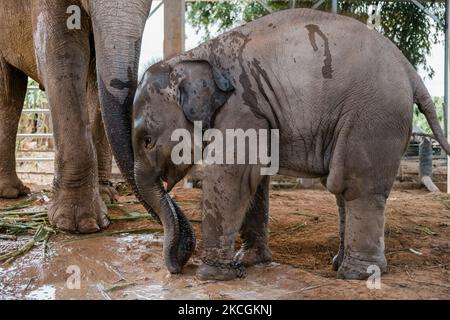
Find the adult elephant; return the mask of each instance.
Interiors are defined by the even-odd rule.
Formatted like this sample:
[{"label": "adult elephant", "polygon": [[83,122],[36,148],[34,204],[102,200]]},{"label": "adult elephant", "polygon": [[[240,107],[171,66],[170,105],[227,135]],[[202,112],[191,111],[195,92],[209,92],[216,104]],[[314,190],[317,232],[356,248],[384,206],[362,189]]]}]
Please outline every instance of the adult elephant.
[{"label": "adult elephant", "polygon": [[[14,148],[17,128],[26,91],[28,76],[34,79],[47,91],[53,122],[56,153],[54,185],[54,193],[49,209],[49,219],[54,226],[67,231],[86,233],[95,232],[108,225],[107,211],[99,193],[99,174],[95,144],[103,144],[100,116],[92,119],[98,129],[94,130],[90,126],[87,106],[100,104],[107,136],[118,164],[127,181],[134,188],[132,151],[130,139],[130,113],[137,82],[138,64],[143,31],[151,6],[151,0],[2,0],[0,13],[0,197],[15,197],[28,191],[16,175]],[[76,25],[77,13],[79,13],[80,27]],[[92,140],[92,130],[97,139]],[[108,157],[102,161],[108,162]]]}]

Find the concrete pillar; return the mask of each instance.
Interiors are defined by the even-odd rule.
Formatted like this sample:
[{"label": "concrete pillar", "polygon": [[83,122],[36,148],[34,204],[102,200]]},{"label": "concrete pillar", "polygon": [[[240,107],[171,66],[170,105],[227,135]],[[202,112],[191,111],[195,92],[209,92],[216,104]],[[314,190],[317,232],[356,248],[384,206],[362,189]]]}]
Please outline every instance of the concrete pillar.
[{"label": "concrete pillar", "polygon": [[[447,120],[447,130],[448,140],[450,137],[450,112],[449,108],[450,86],[449,82],[450,68],[450,56],[449,52],[450,38],[450,1],[446,0],[446,23],[445,46],[445,101],[445,105],[447,117],[446,122]],[[450,193],[450,156],[447,159],[447,193]]]},{"label": "concrete pillar", "polygon": [[185,49],[185,0],[164,0],[164,59],[168,59],[179,53],[183,52]]},{"label": "concrete pillar", "polygon": [[337,12],[338,4],[338,0],[332,0],[332,13],[336,14]]}]

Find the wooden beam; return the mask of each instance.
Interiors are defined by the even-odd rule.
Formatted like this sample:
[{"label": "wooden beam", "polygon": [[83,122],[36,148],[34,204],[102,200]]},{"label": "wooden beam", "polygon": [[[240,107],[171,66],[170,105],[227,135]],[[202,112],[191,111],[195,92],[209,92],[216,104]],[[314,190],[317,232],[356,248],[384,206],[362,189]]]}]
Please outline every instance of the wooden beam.
[{"label": "wooden beam", "polygon": [[[185,2],[199,2],[203,1],[212,2],[216,2],[231,1],[233,0],[185,0]],[[447,0],[419,0],[423,3],[431,2],[438,3],[442,3],[446,1]],[[315,3],[319,0],[297,0],[298,3]],[[373,2],[373,0],[346,0],[346,2],[358,2],[362,3],[367,2]],[[411,2],[411,0],[388,0],[385,2]],[[279,0],[282,1],[288,2],[291,0]]]},{"label": "wooden beam", "polygon": [[185,49],[185,0],[164,0],[164,59],[168,59],[184,51]]},{"label": "wooden beam", "polygon": [[[444,107],[446,111],[445,113],[447,116],[447,139],[450,139],[450,119],[449,108],[450,86],[449,82],[450,70],[450,60],[449,62],[450,56],[449,52],[450,38],[450,0],[446,0],[446,22],[445,45],[445,87],[445,103]],[[447,193],[450,193],[450,156],[447,159]]]}]

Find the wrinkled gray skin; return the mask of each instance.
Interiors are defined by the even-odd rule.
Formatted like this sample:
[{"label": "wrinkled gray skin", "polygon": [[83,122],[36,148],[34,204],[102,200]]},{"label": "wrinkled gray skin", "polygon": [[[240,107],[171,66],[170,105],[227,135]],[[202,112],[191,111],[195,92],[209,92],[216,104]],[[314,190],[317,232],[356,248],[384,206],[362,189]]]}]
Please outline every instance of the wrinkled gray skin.
[{"label": "wrinkled gray skin", "polygon": [[[86,233],[98,231],[109,224],[106,207],[101,199],[101,193],[107,198],[114,198],[113,189],[107,185],[110,171],[111,159],[102,123],[104,122],[107,136],[118,164],[128,183],[136,190],[133,171],[133,155],[131,143],[131,110],[136,86],[142,34],[151,6],[151,0],[2,0],[0,14],[0,197],[15,197],[29,191],[17,177],[15,170],[14,146],[18,123],[26,91],[27,77],[35,79],[48,94],[53,123],[56,151],[54,193],[49,210],[49,217],[52,224],[61,229],[76,232]],[[81,8],[82,20],[81,30],[69,30],[66,23],[70,16],[66,11],[70,5],[77,5]],[[100,105],[102,115],[98,112]]]},{"label": "wrinkled gray skin", "polygon": [[[312,10],[298,9],[273,14],[234,30],[191,51],[151,67],[146,73],[138,88],[133,111],[133,141],[135,156],[135,178],[142,196],[157,211],[172,239],[183,237],[171,208],[175,205],[160,182],[166,179],[169,189],[187,173],[189,165],[175,166],[170,159],[171,150],[177,142],[170,141],[174,129],[185,128],[193,133],[193,120],[203,121],[203,127],[213,127],[223,132],[227,129],[280,129],[280,173],[301,177],[320,177],[327,189],[336,195],[340,216],[341,239],[338,253],[332,263],[339,279],[367,279],[369,265],[376,265],[384,272],[387,266],[384,251],[384,208],[411,133],[414,101],[418,104],[430,124],[435,136],[448,154],[450,148],[439,126],[433,102],[419,76],[399,50],[386,38],[353,19]],[[242,270],[238,264],[250,265],[271,260],[267,242],[268,204],[268,177],[261,177],[258,165],[207,165],[203,185],[203,263],[198,271],[199,279],[233,280]],[[167,259],[167,253],[185,250],[172,242],[165,241],[166,263],[171,271],[179,271],[185,261]],[[244,241],[241,249],[235,256],[234,247],[238,232]]]},{"label": "wrinkled gray skin", "polygon": [[97,158],[97,164],[99,187],[99,192],[101,197],[106,204],[113,203],[117,200],[118,194],[113,185],[111,180],[112,172],[112,156],[111,149],[108,142],[104,126],[100,108],[97,82],[97,78],[94,65],[90,70],[88,78],[87,91],[88,110],[89,116],[89,121],[91,128],[93,141]]}]

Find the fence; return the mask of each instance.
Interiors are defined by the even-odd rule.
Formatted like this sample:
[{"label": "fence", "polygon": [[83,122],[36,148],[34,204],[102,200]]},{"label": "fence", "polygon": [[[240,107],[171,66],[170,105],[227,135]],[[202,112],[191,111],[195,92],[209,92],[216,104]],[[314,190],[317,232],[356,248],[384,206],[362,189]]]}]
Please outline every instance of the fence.
[{"label": "fence", "polygon": [[19,128],[17,136],[16,153],[18,156],[16,160],[18,163],[25,162],[49,162],[54,160],[54,157],[46,157],[26,156],[27,154],[46,153],[53,153],[54,149],[51,117],[46,94],[40,90],[38,86],[30,85],[28,88],[21,119],[19,123]]},{"label": "fence", "polygon": [[[54,170],[54,153],[53,130],[50,111],[47,96],[45,92],[41,91],[35,83],[31,83],[28,88],[23,110],[19,125],[16,143],[16,156],[17,172],[26,183],[35,183],[41,185],[46,185],[50,184],[53,178]],[[121,175],[114,160],[113,159],[112,176],[113,179],[120,179]]]},{"label": "fence", "polygon": [[28,88],[23,110],[19,125],[16,143],[16,157],[17,171],[22,180],[28,183],[33,183],[41,185],[46,185],[50,184],[53,178],[54,167],[53,165],[54,157],[53,130],[47,95],[39,89],[35,83],[30,82]]}]

